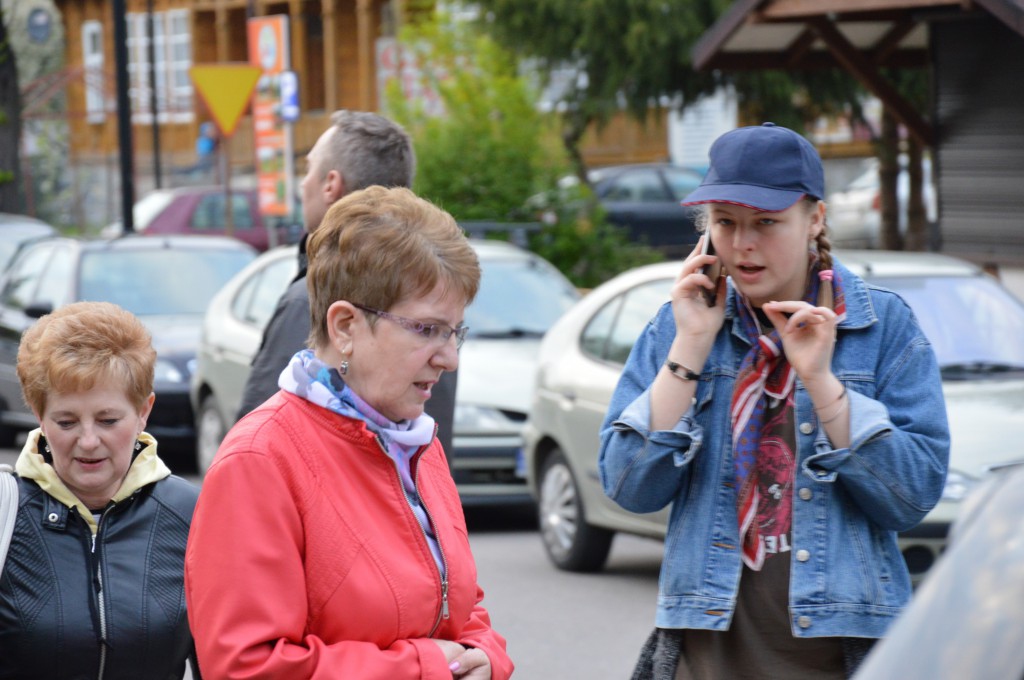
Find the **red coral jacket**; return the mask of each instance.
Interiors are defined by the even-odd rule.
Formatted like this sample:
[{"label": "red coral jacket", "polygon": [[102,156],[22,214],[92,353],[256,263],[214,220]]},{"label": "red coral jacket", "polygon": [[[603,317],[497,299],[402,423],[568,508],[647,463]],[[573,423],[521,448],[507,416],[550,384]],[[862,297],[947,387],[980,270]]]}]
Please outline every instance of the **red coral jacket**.
[{"label": "red coral jacket", "polygon": [[509,679],[513,669],[503,638],[492,629],[482,599],[459,498],[437,439],[414,456],[412,468],[424,506],[428,509],[447,564],[447,613],[443,600],[443,583],[422,530],[405,497],[396,467],[364,423],[335,414],[292,394],[280,392],[230,430],[206,476],[191,527],[185,569],[188,613],[203,678],[321,678],[361,680],[452,679],[445,657],[431,638],[447,639],[484,650],[492,665],[492,680]]}]

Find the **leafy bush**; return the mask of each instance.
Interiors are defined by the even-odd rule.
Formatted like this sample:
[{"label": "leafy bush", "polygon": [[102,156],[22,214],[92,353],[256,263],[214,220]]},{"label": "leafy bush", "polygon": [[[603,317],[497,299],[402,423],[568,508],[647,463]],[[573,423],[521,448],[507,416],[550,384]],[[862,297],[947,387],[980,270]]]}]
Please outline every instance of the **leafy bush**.
[{"label": "leafy bush", "polygon": [[[518,73],[515,57],[470,25],[446,20],[443,16],[404,27],[401,38],[405,77],[386,83],[387,112],[407,129],[413,138],[418,161],[413,190],[451,213],[458,222],[479,221],[506,222],[538,220],[538,214],[526,199],[542,188],[552,186],[569,165],[556,133],[557,119],[537,111],[536,97],[527,79]],[[591,287],[632,266],[661,259],[653,250],[630,245],[624,231],[610,224],[585,188],[563,199],[559,194],[553,196],[555,218],[529,237],[529,248],[552,262],[580,287]],[[495,232],[488,237],[507,239],[508,233]]]}]

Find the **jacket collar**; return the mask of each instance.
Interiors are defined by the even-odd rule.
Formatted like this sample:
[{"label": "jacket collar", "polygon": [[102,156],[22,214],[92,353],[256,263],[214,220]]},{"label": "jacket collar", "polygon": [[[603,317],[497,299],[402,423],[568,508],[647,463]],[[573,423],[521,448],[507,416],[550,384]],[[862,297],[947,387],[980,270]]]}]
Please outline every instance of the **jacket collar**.
[{"label": "jacket collar", "polygon": [[[69,490],[51,465],[47,463],[39,450],[39,442],[41,435],[41,429],[37,428],[30,433],[16,463],[16,471],[20,477],[32,480],[46,493],[68,508],[75,507],[95,534],[97,527],[91,511]],[[149,434],[144,432],[138,437],[143,447],[132,463],[120,487],[110,501],[115,504],[127,498],[143,487],[170,476],[171,471],[157,455],[157,441]]]}]

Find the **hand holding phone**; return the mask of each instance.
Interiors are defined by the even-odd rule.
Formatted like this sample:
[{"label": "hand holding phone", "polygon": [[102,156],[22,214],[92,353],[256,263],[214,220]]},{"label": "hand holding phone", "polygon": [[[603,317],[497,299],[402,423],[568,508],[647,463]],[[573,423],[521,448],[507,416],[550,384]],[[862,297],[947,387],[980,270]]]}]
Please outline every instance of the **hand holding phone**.
[{"label": "hand holding phone", "polygon": [[[701,292],[704,297],[708,307],[713,307],[716,303],[718,284],[718,280],[721,274],[721,262],[717,262],[700,267],[700,272],[708,276],[714,284],[714,288],[709,289],[702,287]],[[703,255],[714,255],[715,251],[708,232],[705,232],[702,237],[702,245],[700,253]]]}]

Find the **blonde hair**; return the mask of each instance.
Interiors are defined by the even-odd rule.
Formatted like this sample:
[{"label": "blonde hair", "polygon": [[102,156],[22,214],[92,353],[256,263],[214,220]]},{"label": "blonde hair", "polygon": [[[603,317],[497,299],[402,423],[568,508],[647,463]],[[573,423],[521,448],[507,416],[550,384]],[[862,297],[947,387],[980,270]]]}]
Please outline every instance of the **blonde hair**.
[{"label": "blonde hair", "polygon": [[459,295],[468,306],[477,293],[480,277],[478,258],[462,231],[451,215],[404,188],[373,187],[348,194],[330,207],[318,229],[312,233],[307,244],[308,267],[307,280],[310,301],[311,331],[309,342],[315,349],[328,346],[327,314],[329,306],[340,299],[385,311],[400,302],[426,294],[442,283],[447,294]]},{"label": "blonde hair", "polygon": [[123,386],[128,401],[140,412],[153,389],[156,352],[152,346],[150,333],[134,315],[118,306],[108,302],[78,302],[66,305],[42,317],[24,333],[20,343],[17,359],[17,372],[26,404],[38,414],[45,412],[47,396],[51,393],[73,393],[87,390],[111,378]]}]

